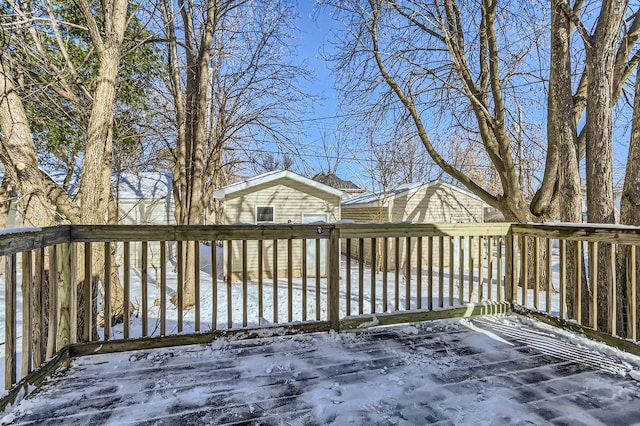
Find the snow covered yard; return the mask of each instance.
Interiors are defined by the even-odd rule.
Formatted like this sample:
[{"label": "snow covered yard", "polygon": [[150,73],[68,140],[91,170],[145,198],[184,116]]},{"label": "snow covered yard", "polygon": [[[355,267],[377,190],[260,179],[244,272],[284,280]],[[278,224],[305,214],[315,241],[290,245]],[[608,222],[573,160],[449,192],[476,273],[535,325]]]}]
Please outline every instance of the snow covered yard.
[{"label": "snow covered yard", "polygon": [[272,424],[301,425],[324,424],[457,424],[603,424],[630,425],[640,421],[640,359],[516,315],[440,321],[373,329],[363,334],[343,333],[280,336],[278,328],[267,331],[258,339],[221,339],[205,345],[91,356],[75,360],[71,368],[57,373],[41,388],[4,415],[1,424],[130,424],[153,425],[194,424]]}]

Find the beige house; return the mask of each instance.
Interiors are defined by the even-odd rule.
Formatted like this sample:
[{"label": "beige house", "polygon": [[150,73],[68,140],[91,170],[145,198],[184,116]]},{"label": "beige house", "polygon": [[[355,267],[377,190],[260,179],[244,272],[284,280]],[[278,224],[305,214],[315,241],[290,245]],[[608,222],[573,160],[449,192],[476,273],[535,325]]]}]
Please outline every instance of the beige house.
[{"label": "beige house", "polygon": [[401,222],[424,223],[442,223],[483,222],[483,202],[478,196],[440,180],[435,180],[427,183],[408,184],[398,187],[386,194],[380,193],[369,193],[356,196],[342,202],[342,219],[349,219],[358,222]]},{"label": "beige house", "polygon": [[[272,223],[305,223],[322,222],[333,223],[340,220],[340,205],[343,195],[342,191],[336,189],[289,171],[273,171],[215,190],[213,196],[222,202],[221,224],[252,224],[256,225]],[[307,276],[316,276],[316,255],[320,255],[321,265],[320,275],[324,274],[326,266],[326,241],[322,241],[320,253],[316,253],[315,241],[307,241]],[[263,271],[265,277],[273,277],[273,243],[266,240],[263,244]],[[301,241],[293,241],[292,263],[294,276],[300,276],[302,272],[302,252]],[[278,277],[287,277],[287,241],[280,241],[277,248],[280,259],[278,263]],[[232,259],[232,273],[235,278],[242,272],[241,242],[233,242]],[[257,256],[249,256],[248,275],[252,279],[258,275],[258,261]],[[248,242],[247,252],[258,253],[257,242]]]},{"label": "beige house", "polygon": [[[426,183],[408,184],[400,186],[385,194],[379,193],[371,193],[359,195],[342,202],[342,219],[368,223],[373,222],[452,223],[483,222],[483,200],[471,193],[440,180],[436,180]],[[449,244],[455,244],[454,252],[457,253],[459,244],[466,244],[458,238],[444,241],[444,266],[449,264]],[[392,269],[395,262],[395,240],[390,240],[388,252],[389,254],[388,263]],[[438,264],[439,238],[434,238],[431,242],[434,253],[434,263]],[[371,240],[366,240],[364,244],[364,254],[366,260],[371,258]],[[428,247],[429,241],[425,238],[423,242],[423,266],[428,260]],[[416,242],[413,238],[411,251],[412,255],[412,265],[417,265],[415,246]],[[401,243],[400,254],[403,265],[406,248],[405,244]],[[358,250],[355,243],[352,247],[352,256],[358,256]],[[378,246],[377,252],[379,256],[382,251]]]}]

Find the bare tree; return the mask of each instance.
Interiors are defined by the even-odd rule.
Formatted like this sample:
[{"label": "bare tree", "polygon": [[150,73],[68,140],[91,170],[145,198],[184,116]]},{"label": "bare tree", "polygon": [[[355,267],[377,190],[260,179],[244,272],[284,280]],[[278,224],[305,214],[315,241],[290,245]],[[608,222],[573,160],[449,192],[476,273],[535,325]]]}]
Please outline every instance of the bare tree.
[{"label": "bare tree", "polygon": [[[162,10],[167,42],[166,47],[169,75],[167,86],[172,98],[175,141],[170,141],[174,179],[175,218],[178,224],[193,224],[202,223],[205,210],[210,203],[213,190],[219,186],[222,173],[228,164],[227,148],[250,145],[258,141],[290,142],[288,127],[305,97],[294,84],[307,73],[288,61],[287,35],[293,10],[291,5],[284,1],[236,0],[203,0],[195,2],[164,0]],[[193,277],[195,272],[189,267],[194,248],[189,245],[185,251],[185,306],[194,305]]]},{"label": "bare tree", "polygon": [[286,153],[280,154],[269,152],[259,152],[261,153],[256,153],[252,162],[252,169],[258,174],[272,171],[283,170],[294,170],[295,166],[295,161],[293,157]]},{"label": "bare tree", "polygon": [[[472,2],[449,0],[438,1],[348,0],[331,3],[347,27],[342,49],[334,58],[337,72],[344,77],[344,90],[350,100],[358,105],[368,105],[370,111],[394,124],[407,116],[429,155],[442,170],[492,206],[500,210],[508,221],[543,221],[559,217],[572,221],[580,220],[580,182],[578,164],[586,150],[589,196],[589,221],[613,221],[611,181],[611,128],[613,109],[632,70],[640,59],[636,45],[640,31],[639,12],[628,9],[628,2],[610,1],[594,4],[583,14],[584,1],[551,1],[551,23],[544,12],[549,7],[546,3],[487,0]],[[518,107],[525,98],[539,104],[548,100],[546,158],[542,181],[530,200],[519,176],[513,136]],[[453,129],[461,129],[476,136],[501,184],[491,189],[451,162],[431,137]],[[610,278],[599,280],[601,300],[600,326],[604,327]],[[594,29],[591,33],[582,20],[589,19]],[[540,55],[550,51],[550,57],[541,61]],[[559,210],[560,202],[571,208]],[[604,278],[612,275],[602,268]],[[548,76],[541,69],[550,69]]]},{"label": "bare tree", "polygon": [[333,171],[335,174],[342,162],[347,144],[345,140],[345,132],[337,130],[331,132],[327,127],[320,128],[320,137],[322,144],[322,151],[321,155],[325,163],[327,173]]}]

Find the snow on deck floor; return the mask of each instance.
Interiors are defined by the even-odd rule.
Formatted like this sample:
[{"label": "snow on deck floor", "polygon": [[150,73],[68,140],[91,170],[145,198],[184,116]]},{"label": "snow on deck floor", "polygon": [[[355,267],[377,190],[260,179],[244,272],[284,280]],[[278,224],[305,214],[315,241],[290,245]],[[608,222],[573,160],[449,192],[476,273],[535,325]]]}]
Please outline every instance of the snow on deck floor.
[{"label": "snow on deck floor", "polygon": [[515,315],[429,322],[413,325],[373,329],[366,333],[321,333],[290,336],[266,335],[258,339],[220,339],[211,344],[93,356],[75,360],[71,368],[60,372],[38,391],[28,397],[4,416],[1,424],[140,424],[144,425],[257,424],[265,425],[366,424],[395,425],[448,424],[505,424],[628,425],[640,422],[640,359]]}]

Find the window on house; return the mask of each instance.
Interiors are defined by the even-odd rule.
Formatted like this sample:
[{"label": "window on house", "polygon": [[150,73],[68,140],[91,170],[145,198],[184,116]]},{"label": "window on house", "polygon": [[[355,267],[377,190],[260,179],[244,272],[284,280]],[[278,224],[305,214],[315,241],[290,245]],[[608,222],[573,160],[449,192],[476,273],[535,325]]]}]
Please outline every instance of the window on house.
[{"label": "window on house", "polygon": [[256,223],[267,222],[274,222],[274,206],[257,206],[256,209]]}]

